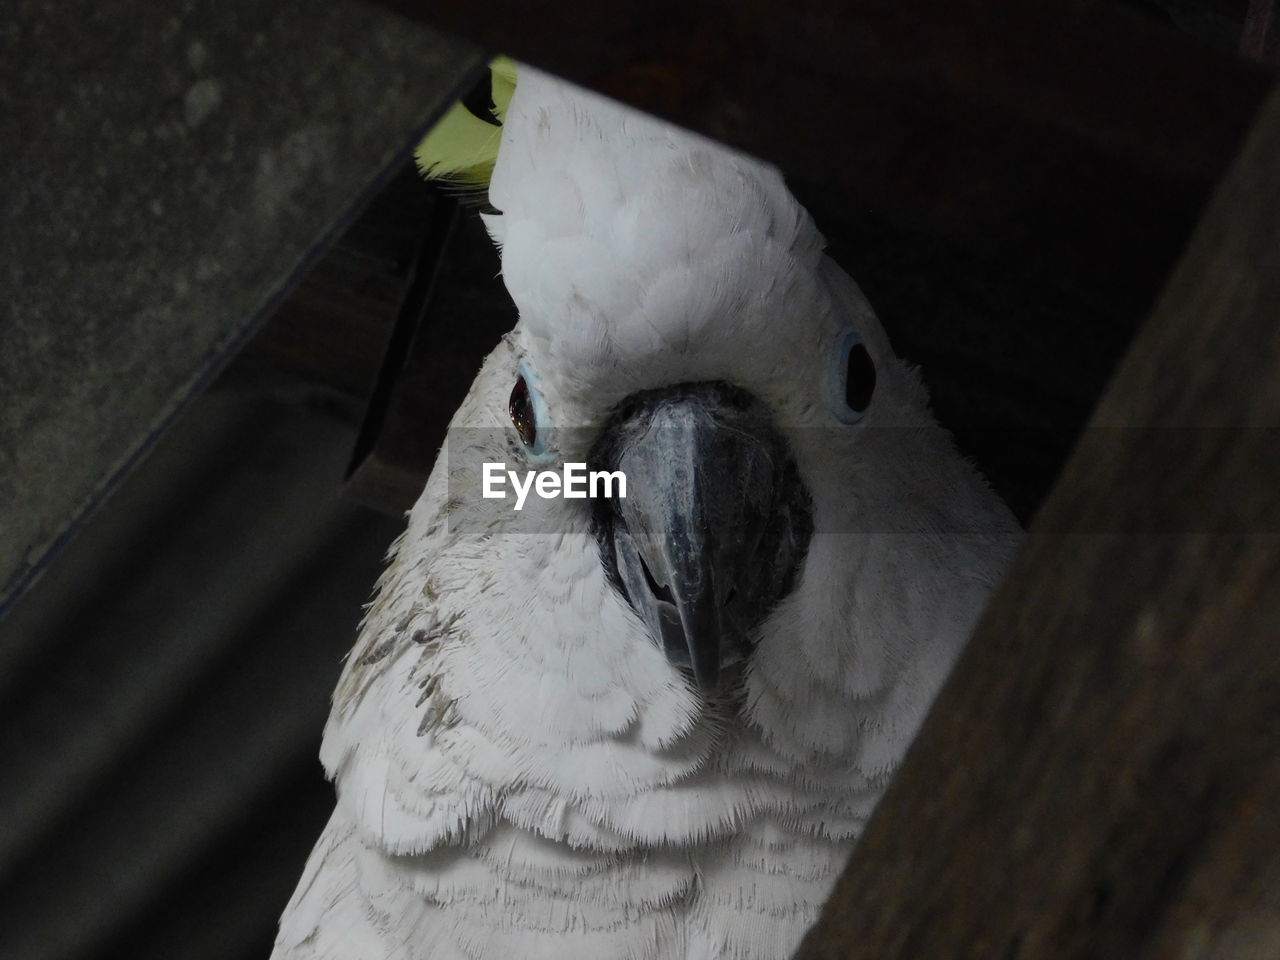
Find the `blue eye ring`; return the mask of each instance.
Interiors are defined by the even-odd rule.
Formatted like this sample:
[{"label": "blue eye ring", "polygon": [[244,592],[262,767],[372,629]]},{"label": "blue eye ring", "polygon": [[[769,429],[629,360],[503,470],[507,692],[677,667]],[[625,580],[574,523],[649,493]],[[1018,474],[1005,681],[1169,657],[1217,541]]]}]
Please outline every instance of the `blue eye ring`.
[{"label": "blue eye ring", "polygon": [[862,339],[854,329],[846,329],[840,333],[833,353],[830,377],[831,403],[832,413],[840,423],[855,424],[862,420],[872,400],[876,383],[876,372],[874,363]]},{"label": "blue eye ring", "polygon": [[548,406],[537,386],[537,381],[526,363],[521,363],[517,370],[517,379],[510,396],[508,407],[513,423],[530,463],[543,464],[551,462],[554,458],[551,444],[552,424]]}]

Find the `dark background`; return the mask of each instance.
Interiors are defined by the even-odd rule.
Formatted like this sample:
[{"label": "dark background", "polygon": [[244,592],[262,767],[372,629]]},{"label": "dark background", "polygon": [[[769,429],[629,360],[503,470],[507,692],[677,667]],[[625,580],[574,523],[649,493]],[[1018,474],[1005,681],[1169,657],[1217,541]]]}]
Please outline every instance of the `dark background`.
[{"label": "dark background", "polygon": [[[276,923],[333,801],[315,758],[330,692],[381,564],[479,361],[515,317],[497,278],[497,261],[473,210],[421,182],[401,154],[370,186],[368,203],[312,255],[291,289],[231,356],[0,625],[0,958],[264,958]],[[901,354],[922,367],[938,415],[1024,521],[1031,517],[1159,286],[1101,287],[1033,256],[975,245],[889,211],[849,206],[818,179],[797,175],[790,182],[826,234],[832,254],[860,282]],[[1188,2],[1111,4],[1227,54],[1239,45],[1247,4]],[[80,51],[68,48],[49,71],[89,70]],[[1180,237],[1160,238],[1176,252]]]}]

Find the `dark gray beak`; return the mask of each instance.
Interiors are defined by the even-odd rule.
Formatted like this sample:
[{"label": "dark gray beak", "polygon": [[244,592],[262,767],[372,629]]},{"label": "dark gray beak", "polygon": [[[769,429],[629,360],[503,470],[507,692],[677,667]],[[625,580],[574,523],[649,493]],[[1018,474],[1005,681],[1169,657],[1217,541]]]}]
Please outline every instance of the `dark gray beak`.
[{"label": "dark gray beak", "polygon": [[673,663],[690,668],[697,685],[708,692],[718,687],[721,669],[750,655],[753,629],[792,587],[813,530],[808,496],[786,445],[764,404],[747,392],[725,383],[683,384],[631,396],[613,413],[589,457],[591,469],[621,470],[626,478],[626,497],[595,501],[595,528],[603,562],[613,584],[628,601]]}]

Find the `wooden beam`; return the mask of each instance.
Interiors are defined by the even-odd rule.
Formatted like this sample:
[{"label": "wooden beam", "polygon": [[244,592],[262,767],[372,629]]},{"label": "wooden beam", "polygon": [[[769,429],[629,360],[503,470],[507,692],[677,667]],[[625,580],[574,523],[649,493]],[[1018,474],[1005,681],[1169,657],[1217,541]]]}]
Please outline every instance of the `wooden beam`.
[{"label": "wooden beam", "polygon": [[531,6],[521,0],[492,0],[480,16],[463,0],[381,0],[393,7],[772,161],[796,176],[827,185],[834,205],[979,247],[994,258],[1033,265],[1045,276],[1127,310],[1145,313],[1186,239],[1203,201],[1228,164],[1273,74],[1125,10],[1090,3],[1018,4],[989,0],[800,0],[784,4],[769,0],[556,0]]},{"label": "wooden beam", "polygon": [[797,953],[800,960],[921,958],[1258,958],[1280,957],[1280,570],[1280,163],[1280,101],[1271,98],[1234,169],[1226,178],[1146,326],[1139,334],[972,641],[877,810],[823,916]]},{"label": "wooden beam", "polygon": [[1249,0],[1240,46],[1242,55],[1261,62],[1275,64],[1280,63],[1280,25],[1277,21],[1275,0]]}]

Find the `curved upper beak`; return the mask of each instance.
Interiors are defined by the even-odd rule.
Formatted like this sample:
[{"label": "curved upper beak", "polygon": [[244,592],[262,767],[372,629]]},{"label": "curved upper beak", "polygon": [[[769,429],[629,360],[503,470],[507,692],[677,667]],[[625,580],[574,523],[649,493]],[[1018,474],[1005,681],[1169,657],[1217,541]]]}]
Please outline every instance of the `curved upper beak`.
[{"label": "curved upper beak", "polygon": [[611,580],[636,611],[672,662],[689,668],[701,689],[716,689],[722,668],[750,655],[753,628],[792,587],[812,530],[808,496],[786,445],[763,403],[741,389],[720,382],[683,385],[637,394],[623,402],[611,418],[591,453],[592,466],[622,471],[626,478],[626,496],[596,503],[596,533]]}]

